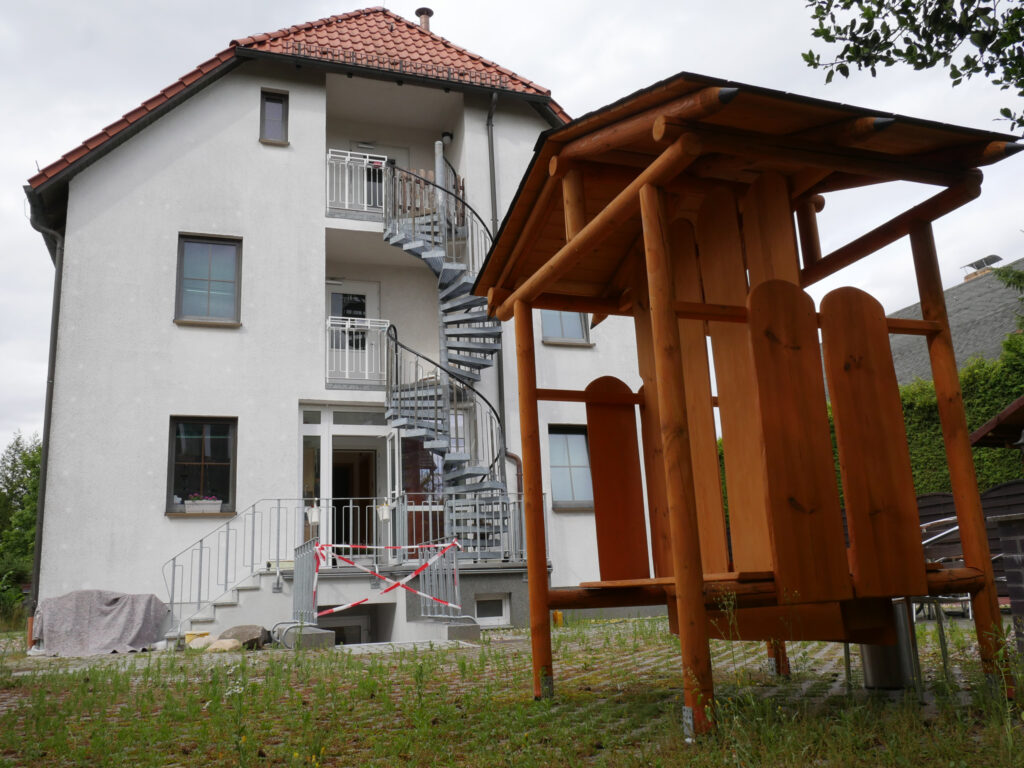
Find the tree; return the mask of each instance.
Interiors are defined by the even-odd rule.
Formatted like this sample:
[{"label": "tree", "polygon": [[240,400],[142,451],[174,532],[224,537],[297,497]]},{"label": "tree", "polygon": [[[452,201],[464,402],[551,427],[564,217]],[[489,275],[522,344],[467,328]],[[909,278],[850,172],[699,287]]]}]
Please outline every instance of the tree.
[{"label": "tree", "polygon": [[41,444],[36,434],[26,439],[18,431],[0,456],[0,613],[6,612],[21,601],[20,584],[29,578],[32,569],[41,451]]},{"label": "tree", "polygon": [[[920,70],[940,66],[948,70],[954,86],[979,74],[1004,90],[1014,89],[1020,97],[1024,93],[1024,0],[808,0],[807,5],[817,26],[812,31],[813,36],[831,44],[841,44],[842,48],[833,60],[825,62],[812,49],[801,55],[809,66],[827,70],[826,82],[831,82],[836,73],[849,78],[850,68],[868,69],[874,77],[879,64],[888,67],[900,62]],[[1016,128],[1024,128],[1024,114],[1019,107],[1003,107],[999,113]]]},{"label": "tree", "polygon": [[[1004,286],[1017,292],[1019,297],[1019,301],[1024,303],[1024,270],[1019,270],[1011,266],[1007,266],[992,269],[993,274]],[[1018,328],[1024,330],[1024,314],[1018,312],[1017,317]]]}]

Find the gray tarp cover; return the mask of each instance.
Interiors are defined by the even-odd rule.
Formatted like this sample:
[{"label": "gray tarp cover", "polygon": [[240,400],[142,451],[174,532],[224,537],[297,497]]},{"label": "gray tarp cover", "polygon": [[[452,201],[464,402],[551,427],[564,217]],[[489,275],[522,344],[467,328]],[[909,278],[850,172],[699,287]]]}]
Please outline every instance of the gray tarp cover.
[{"label": "gray tarp cover", "polygon": [[46,655],[67,656],[82,656],[139,651],[162,639],[162,629],[168,614],[166,605],[153,594],[126,594],[112,591],[80,590],[40,601],[35,617],[33,638],[37,643],[41,640]]}]

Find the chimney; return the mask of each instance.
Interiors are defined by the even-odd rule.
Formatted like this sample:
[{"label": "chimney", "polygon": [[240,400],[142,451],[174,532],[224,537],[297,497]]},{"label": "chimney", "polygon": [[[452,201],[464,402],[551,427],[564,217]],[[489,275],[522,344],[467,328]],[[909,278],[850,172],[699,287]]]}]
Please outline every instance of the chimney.
[{"label": "chimney", "polygon": [[414,12],[419,19],[421,28],[428,32],[430,31],[430,19],[433,15],[433,11],[427,7],[421,7]]}]

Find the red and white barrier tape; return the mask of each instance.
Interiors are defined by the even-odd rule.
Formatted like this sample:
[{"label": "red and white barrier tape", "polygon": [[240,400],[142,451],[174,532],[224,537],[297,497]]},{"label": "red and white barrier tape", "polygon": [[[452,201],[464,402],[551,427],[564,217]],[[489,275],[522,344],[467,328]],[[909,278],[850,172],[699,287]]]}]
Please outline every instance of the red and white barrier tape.
[{"label": "red and white barrier tape", "polygon": [[[357,548],[370,549],[420,549],[444,547],[440,551],[431,556],[427,561],[400,581],[389,578],[380,573],[339,554],[334,555],[336,559],[343,562],[390,584],[381,594],[385,594],[399,587],[419,596],[449,607],[461,610],[461,606],[420,591],[408,586],[408,582],[419,575],[436,562],[453,548],[462,549],[457,539],[453,539],[449,544],[399,546],[401,547],[375,547],[365,546]],[[318,574],[320,567],[326,564],[330,549],[356,548],[343,544],[330,545],[324,544],[316,544],[316,573]],[[337,613],[367,602],[369,597],[357,601],[318,612],[318,617]],[[314,588],[314,605],[315,603],[315,586]]]}]

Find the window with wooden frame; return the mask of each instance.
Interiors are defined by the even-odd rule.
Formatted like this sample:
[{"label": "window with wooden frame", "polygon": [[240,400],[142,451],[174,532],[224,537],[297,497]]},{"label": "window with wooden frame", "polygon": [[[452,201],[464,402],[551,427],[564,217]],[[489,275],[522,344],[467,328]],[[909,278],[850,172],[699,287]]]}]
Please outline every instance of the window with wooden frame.
[{"label": "window with wooden frame", "polygon": [[173,416],[170,420],[169,479],[167,512],[185,512],[184,502],[195,496],[219,500],[222,512],[233,512],[235,505],[236,447],[237,419]]},{"label": "window with wooden frame", "polygon": [[267,144],[288,145],[288,93],[283,91],[261,90],[260,126],[260,141]]},{"label": "window with wooden frame", "polygon": [[585,427],[551,425],[549,429],[549,457],[552,510],[577,511],[593,510],[593,495],[586,430]]},{"label": "window with wooden frame", "polygon": [[183,324],[196,324],[238,326],[240,322],[240,297],[241,241],[237,239],[186,235],[180,235],[179,239],[175,322]]}]

